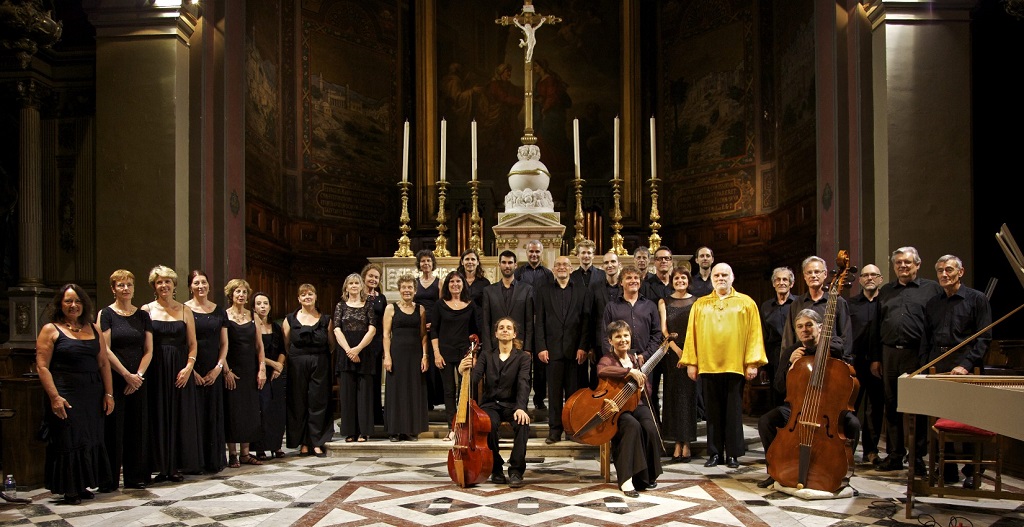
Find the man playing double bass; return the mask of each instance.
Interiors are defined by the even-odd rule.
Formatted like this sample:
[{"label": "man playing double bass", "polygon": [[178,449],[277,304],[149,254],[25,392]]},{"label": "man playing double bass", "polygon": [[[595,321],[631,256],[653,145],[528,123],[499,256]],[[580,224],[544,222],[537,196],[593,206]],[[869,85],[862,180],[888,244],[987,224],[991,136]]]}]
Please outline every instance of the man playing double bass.
[{"label": "man playing double bass", "polygon": [[[522,343],[516,339],[517,333],[516,323],[509,317],[502,317],[496,323],[494,334],[498,344],[496,349],[482,353],[474,366],[472,356],[465,357],[459,365],[459,372],[464,375],[471,367],[473,386],[483,379],[483,394],[480,407],[490,418],[491,428],[487,441],[493,460],[490,482],[498,484],[508,483],[511,488],[523,487],[523,475],[525,471],[526,446],[529,435],[530,418],[526,411],[530,390],[530,376],[531,356],[522,349]],[[515,439],[509,461],[508,479],[503,472],[504,459],[500,456],[498,430],[503,421],[511,422]]]},{"label": "man playing double bass", "polygon": [[[788,374],[790,368],[802,357],[815,355],[821,331],[822,316],[812,308],[804,308],[796,314],[794,323],[796,342],[782,350],[782,360],[789,360],[780,364],[776,371],[773,387],[786,399]],[[766,454],[780,428],[787,426],[792,412],[788,401],[761,416],[758,422],[758,431]],[[842,412],[844,433],[848,441],[852,441],[852,450],[855,450],[861,426],[859,421],[853,412]],[[852,364],[853,356],[846,352],[841,337],[833,335],[829,347],[830,356]],[[767,488],[776,482],[770,475],[756,485],[760,488]],[[793,452],[795,463],[798,451]]]}]

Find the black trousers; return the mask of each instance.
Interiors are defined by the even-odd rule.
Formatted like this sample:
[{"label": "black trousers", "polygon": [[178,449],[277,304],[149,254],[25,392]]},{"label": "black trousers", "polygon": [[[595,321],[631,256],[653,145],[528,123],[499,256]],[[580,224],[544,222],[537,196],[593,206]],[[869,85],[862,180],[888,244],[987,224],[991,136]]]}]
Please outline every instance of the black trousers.
[{"label": "black trousers", "polygon": [[562,419],[562,411],[565,401],[577,391],[579,379],[578,371],[579,366],[574,357],[550,360],[546,366],[548,390],[549,424],[549,437],[560,437],[564,430]]},{"label": "black trousers", "polygon": [[503,421],[511,423],[514,435],[513,446],[510,454],[509,463],[509,474],[518,474],[521,478],[525,471],[526,461],[526,448],[530,428],[529,424],[518,424],[514,418],[515,408],[510,406],[502,406],[496,403],[486,403],[480,406],[488,415],[491,421],[491,430],[488,436],[488,447],[492,452],[493,457],[492,474],[502,473],[504,461],[499,452],[499,427]]},{"label": "black trousers", "polygon": [[611,442],[617,482],[620,487],[626,481],[632,479],[635,488],[642,488],[655,481],[662,473],[660,458],[662,451],[662,446],[653,414],[647,404],[640,404],[634,411],[621,413],[618,422],[618,429]]},{"label": "black trousers", "polygon": [[294,355],[288,358],[289,376],[287,402],[287,447],[294,448],[303,445],[310,447],[321,447],[333,437],[334,428],[332,420],[333,412],[330,404],[332,387],[331,369],[331,356],[326,354]]},{"label": "black trousers", "polygon": [[339,375],[339,390],[340,420],[339,427],[341,435],[348,437],[361,435],[372,436],[374,429],[374,391],[379,392],[380,385],[375,383],[373,374],[365,374],[355,371],[341,371]]},{"label": "black trousers", "polygon": [[[861,434],[861,442],[864,454],[877,453],[881,435],[885,421],[885,391],[882,379],[871,374],[869,365],[864,365],[857,368],[857,376],[860,386],[855,406],[858,418],[862,425]],[[886,451],[890,453],[893,449],[892,439],[887,435]]]},{"label": "black trousers", "polygon": [[743,434],[742,421],[743,413],[742,396],[745,379],[743,375],[732,373],[717,373],[713,374],[700,374],[699,378],[703,385],[707,426],[708,456],[715,455],[731,457],[739,457],[745,455],[746,447]]},{"label": "black trousers", "polygon": [[[884,387],[886,429],[888,441],[893,447],[888,456],[897,455],[899,460],[907,454],[907,436],[904,424],[903,414],[898,411],[898,379],[901,374],[914,372],[919,366],[916,345],[903,348],[892,347],[883,345],[882,358],[883,383]],[[916,419],[915,439],[916,437],[915,453],[919,460],[927,453],[927,419],[923,417]]]}]

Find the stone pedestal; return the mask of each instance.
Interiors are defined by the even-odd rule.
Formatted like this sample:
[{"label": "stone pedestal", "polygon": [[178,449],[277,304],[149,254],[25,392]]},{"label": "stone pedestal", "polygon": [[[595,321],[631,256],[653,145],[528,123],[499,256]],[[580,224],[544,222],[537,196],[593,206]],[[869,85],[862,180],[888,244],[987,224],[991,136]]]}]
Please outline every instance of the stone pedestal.
[{"label": "stone pedestal", "polygon": [[34,348],[36,339],[40,329],[47,321],[42,319],[46,307],[52,300],[54,289],[37,286],[16,286],[8,289],[10,313],[10,340],[4,347],[19,348]]},{"label": "stone pedestal", "polygon": [[561,248],[566,227],[560,223],[560,213],[554,212],[506,212],[499,215],[498,224],[492,227],[495,236],[496,254],[508,249],[516,253],[518,262],[523,262],[527,261],[526,244],[533,240],[539,240],[543,246],[543,250],[541,258],[542,264],[549,268],[553,265],[554,259],[561,254]]}]

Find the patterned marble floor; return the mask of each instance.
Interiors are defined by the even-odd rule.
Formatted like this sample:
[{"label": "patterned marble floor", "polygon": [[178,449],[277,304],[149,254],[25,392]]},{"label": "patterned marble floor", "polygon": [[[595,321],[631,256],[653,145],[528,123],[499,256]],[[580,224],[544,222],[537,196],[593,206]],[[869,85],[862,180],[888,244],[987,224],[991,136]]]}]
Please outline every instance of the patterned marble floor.
[{"label": "patterned marble floor", "polygon": [[[899,474],[865,470],[851,480],[859,497],[811,502],[755,486],[766,475],[760,444],[754,444],[739,469],[705,468],[700,458],[689,464],[668,464],[656,490],[645,492],[637,499],[624,498],[614,485],[602,482],[596,459],[529,458],[524,487],[515,489],[489,483],[463,490],[450,483],[444,458],[331,457],[325,458],[289,456],[260,466],[246,466],[211,476],[188,476],[183,483],[162,483],[143,490],[125,490],[99,495],[79,506],[62,505],[45,488],[20,494],[34,499],[31,505],[0,504],[0,525],[91,526],[303,526],[508,526],[695,525],[699,526],[844,527],[854,525],[926,524],[939,526],[1024,527],[1024,503],[1015,501],[915,498],[915,519],[904,519],[905,482]],[[1004,476],[1004,485],[1021,490],[1024,482]]]}]

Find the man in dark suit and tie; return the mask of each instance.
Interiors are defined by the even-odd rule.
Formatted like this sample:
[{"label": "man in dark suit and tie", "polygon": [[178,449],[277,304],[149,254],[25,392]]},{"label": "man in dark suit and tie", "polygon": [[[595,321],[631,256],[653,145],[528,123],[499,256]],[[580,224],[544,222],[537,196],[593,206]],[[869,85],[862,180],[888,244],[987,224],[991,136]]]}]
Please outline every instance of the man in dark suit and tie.
[{"label": "man in dark suit and tie", "polygon": [[587,358],[586,351],[589,347],[589,321],[591,302],[589,290],[580,282],[570,279],[570,262],[567,256],[558,256],[553,267],[555,281],[540,288],[536,293],[535,347],[538,360],[546,366],[550,412],[549,417],[549,434],[545,442],[551,444],[560,441],[564,430],[561,418],[564,401],[578,389],[578,369],[582,368]]},{"label": "man in dark suit and tie", "polygon": [[485,350],[496,350],[497,342],[494,332],[494,325],[501,317],[512,317],[519,329],[519,335],[522,340],[523,350],[532,354],[534,350],[533,344],[534,322],[534,291],[531,285],[514,279],[517,260],[515,253],[506,249],[499,256],[499,271],[501,280],[484,287],[481,306],[483,323],[481,339]]}]

